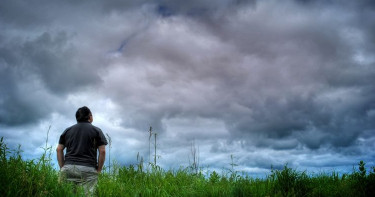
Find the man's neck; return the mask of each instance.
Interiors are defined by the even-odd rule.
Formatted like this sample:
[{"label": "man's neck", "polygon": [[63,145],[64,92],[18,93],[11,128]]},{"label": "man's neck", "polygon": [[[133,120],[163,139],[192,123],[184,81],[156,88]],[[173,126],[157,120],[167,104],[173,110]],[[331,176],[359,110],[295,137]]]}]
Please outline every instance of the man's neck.
[{"label": "man's neck", "polygon": [[78,121],[78,123],[91,123],[87,120],[85,121]]}]

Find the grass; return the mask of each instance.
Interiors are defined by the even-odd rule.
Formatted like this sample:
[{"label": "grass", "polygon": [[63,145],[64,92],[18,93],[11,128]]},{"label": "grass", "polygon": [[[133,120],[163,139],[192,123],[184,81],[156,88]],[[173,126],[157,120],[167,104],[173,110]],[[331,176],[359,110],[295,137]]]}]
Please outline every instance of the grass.
[{"label": "grass", "polygon": [[[189,168],[182,168],[178,170],[164,170],[155,165],[151,165],[150,169],[145,171],[143,165],[120,166],[116,165],[112,166],[111,173],[105,172],[100,175],[96,191],[95,196],[196,196],[239,196],[259,196],[263,197],[296,196],[374,196],[375,192],[375,170],[373,166],[367,173],[365,164],[362,160],[358,165],[358,169],[354,169],[351,174],[345,174],[341,176],[334,172],[330,173],[322,173],[315,175],[309,175],[305,172],[299,172],[285,165],[283,169],[279,170],[271,170],[270,175],[262,179],[245,176],[240,176],[236,172],[220,174],[214,171],[207,176],[204,175],[200,172],[197,173]],[[50,155],[50,148],[45,148],[45,153],[40,158],[33,160],[23,160],[21,156],[21,149],[10,150],[1,137],[0,146],[0,192],[2,196],[84,196],[83,188],[75,188],[70,184],[58,181],[58,171],[52,167]]]},{"label": "grass", "polygon": [[2,196],[76,196],[73,193],[73,185],[58,182],[58,173],[52,166],[46,153],[40,158],[36,160],[30,160],[26,161],[22,159],[20,146],[17,150],[10,151],[4,142],[2,137],[0,143],[0,192]]}]

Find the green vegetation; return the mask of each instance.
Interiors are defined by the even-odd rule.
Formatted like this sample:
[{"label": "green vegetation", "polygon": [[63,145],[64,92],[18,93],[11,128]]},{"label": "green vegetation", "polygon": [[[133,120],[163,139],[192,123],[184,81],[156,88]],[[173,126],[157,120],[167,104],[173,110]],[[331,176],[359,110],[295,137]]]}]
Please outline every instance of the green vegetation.
[{"label": "green vegetation", "polygon": [[[239,174],[235,172],[231,172],[227,175],[222,175],[214,171],[206,176],[189,168],[172,171],[166,171],[155,165],[151,164],[150,169],[146,170],[141,162],[137,165],[127,167],[115,165],[111,168],[111,172],[101,173],[95,196],[237,196],[276,196],[371,196],[375,195],[375,170],[373,166],[368,173],[366,170],[365,164],[362,160],[358,165],[358,170],[354,169],[352,173],[341,176],[334,172],[331,174],[322,173],[317,175],[309,175],[305,172],[299,172],[286,166],[281,170],[272,170],[269,176],[263,179],[255,179],[250,177],[237,175]],[[3,196],[84,196],[83,190],[67,183],[60,183],[58,180],[58,171],[52,167],[50,156],[51,148],[46,148],[45,153],[39,159],[26,161],[21,158],[21,151],[20,147],[16,150],[9,150],[1,137],[0,146],[0,194]]]},{"label": "green vegetation", "polygon": [[[57,171],[52,166],[50,156],[51,155],[43,154],[42,157],[36,160],[32,160],[24,161],[21,157],[20,145],[17,150],[9,150],[1,137],[0,144],[0,192],[1,196],[59,196],[63,197],[68,196],[74,196],[72,191],[74,189],[72,185],[64,183],[59,184]],[[83,194],[79,187],[77,193]],[[50,148],[45,150],[45,153],[50,152]]]}]

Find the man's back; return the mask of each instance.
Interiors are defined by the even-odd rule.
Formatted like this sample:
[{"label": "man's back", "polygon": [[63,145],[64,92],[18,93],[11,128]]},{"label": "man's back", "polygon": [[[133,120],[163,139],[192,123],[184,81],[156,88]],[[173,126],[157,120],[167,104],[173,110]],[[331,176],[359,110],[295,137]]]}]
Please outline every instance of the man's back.
[{"label": "man's back", "polygon": [[65,164],[71,164],[87,166],[92,167],[97,167],[97,150],[99,146],[107,144],[105,137],[102,132],[99,128],[94,126],[88,122],[80,122],[66,129],[60,137],[59,144],[63,144],[67,148],[65,158]]}]

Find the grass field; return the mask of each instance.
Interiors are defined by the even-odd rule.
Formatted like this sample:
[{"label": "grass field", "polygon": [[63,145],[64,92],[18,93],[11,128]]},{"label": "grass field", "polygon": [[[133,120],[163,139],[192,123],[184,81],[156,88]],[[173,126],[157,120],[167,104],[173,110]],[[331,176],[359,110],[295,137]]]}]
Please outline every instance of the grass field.
[{"label": "grass field", "polygon": [[[113,166],[110,172],[105,172],[100,175],[96,191],[94,196],[226,196],[271,196],[327,196],[331,197],[338,196],[374,196],[375,192],[375,171],[374,167],[366,170],[365,162],[360,161],[358,165],[358,169],[354,169],[352,173],[339,176],[336,172],[318,174],[313,176],[306,173],[308,172],[300,172],[286,166],[281,170],[271,170],[270,175],[265,178],[259,179],[239,175],[235,172],[231,173],[219,173],[214,171],[208,175],[204,175],[200,172],[196,173],[188,168],[171,171],[171,170],[166,171],[157,166],[150,165],[149,169],[145,170],[142,163],[132,166]],[[9,150],[1,137],[0,146],[0,196],[85,196],[82,188],[76,188],[72,185],[67,183],[59,183],[58,178],[58,171],[52,167],[50,149],[46,149],[44,154],[39,158],[32,160],[23,160],[21,156],[21,152],[20,148],[16,150]]]}]

